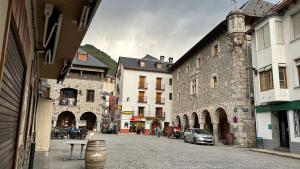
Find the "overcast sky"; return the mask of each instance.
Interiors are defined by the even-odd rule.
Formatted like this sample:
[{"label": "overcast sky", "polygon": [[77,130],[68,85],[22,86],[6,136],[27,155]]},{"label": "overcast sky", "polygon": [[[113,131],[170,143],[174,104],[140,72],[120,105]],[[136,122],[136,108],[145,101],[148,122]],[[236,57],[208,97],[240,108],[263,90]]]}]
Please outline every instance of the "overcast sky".
[{"label": "overcast sky", "polygon": [[[224,20],[231,7],[230,0],[102,0],[96,14],[82,43],[82,45],[89,43],[112,56],[117,61],[119,56],[140,58],[148,54],[158,57],[162,55],[166,57],[173,57],[175,61],[179,58],[220,22]],[[239,7],[247,0],[237,0]],[[268,0],[272,2],[276,2],[279,0]]]}]

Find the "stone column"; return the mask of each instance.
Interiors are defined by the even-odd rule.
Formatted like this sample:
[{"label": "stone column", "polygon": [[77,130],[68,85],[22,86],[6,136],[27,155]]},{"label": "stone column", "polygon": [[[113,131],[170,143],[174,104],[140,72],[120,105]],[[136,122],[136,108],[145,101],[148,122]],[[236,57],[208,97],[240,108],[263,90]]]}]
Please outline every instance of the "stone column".
[{"label": "stone column", "polygon": [[190,118],[189,121],[189,127],[192,128],[193,128],[195,123],[194,119]]},{"label": "stone column", "polygon": [[219,142],[219,128],[218,130],[219,126],[219,123],[213,123],[213,134],[215,139],[215,143],[218,144]]},{"label": "stone column", "polygon": [[81,120],[77,119],[76,120],[75,124],[76,122],[75,127],[77,130],[79,127],[79,121]]},{"label": "stone column", "polygon": [[101,129],[100,124],[101,124],[99,120],[98,122],[97,120],[96,125],[97,132],[101,132]]},{"label": "stone column", "polygon": [[205,123],[200,123],[200,129],[204,129],[205,125]]},{"label": "stone column", "polygon": [[57,125],[57,119],[53,119],[53,123],[52,127],[56,127]]}]

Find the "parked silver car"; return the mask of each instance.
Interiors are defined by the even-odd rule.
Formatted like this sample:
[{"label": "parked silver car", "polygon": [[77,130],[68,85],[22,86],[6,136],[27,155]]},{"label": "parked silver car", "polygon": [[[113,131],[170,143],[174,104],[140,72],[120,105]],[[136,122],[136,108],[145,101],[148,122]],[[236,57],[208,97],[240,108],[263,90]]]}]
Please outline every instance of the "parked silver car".
[{"label": "parked silver car", "polygon": [[204,130],[197,128],[190,128],[186,130],[184,134],[184,140],[185,142],[189,142],[195,144],[203,144],[214,145],[215,141],[214,137],[205,130]]}]

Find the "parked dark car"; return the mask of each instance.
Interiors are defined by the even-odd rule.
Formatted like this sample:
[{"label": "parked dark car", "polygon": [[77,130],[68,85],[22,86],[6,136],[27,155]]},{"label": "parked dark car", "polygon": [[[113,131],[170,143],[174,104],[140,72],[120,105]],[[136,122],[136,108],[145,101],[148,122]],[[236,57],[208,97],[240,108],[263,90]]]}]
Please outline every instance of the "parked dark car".
[{"label": "parked dark car", "polygon": [[184,132],[182,132],[180,127],[173,126],[169,126],[169,128],[167,130],[167,137],[169,138],[173,138],[180,139],[178,138],[182,137],[183,133]]}]

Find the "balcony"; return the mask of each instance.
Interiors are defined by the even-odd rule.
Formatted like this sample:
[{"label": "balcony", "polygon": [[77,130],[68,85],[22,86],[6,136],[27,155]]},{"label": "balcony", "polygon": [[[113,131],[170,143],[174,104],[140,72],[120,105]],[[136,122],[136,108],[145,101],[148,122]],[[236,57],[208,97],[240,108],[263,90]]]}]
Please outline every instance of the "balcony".
[{"label": "balcony", "polygon": [[156,103],[157,104],[161,104],[161,105],[165,104],[165,98],[157,97],[156,98],[155,104]]},{"label": "balcony", "polygon": [[145,96],[138,96],[137,100],[138,98],[138,103],[147,103],[147,97]]},{"label": "balcony", "polygon": [[159,84],[161,85],[157,84],[156,85],[156,90],[159,91],[164,91],[165,89],[165,84]]},{"label": "balcony", "polygon": [[74,98],[61,98],[59,101],[59,105],[64,106],[68,106],[73,107],[71,106],[76,106],[76,99]]},{"label": "balcony", "polygon": [[144,116],[146,119],[150,120],[157,119],[164,120],[165,118],[165,112],[157,112],[156,111],[155,116],[148,115]]},{"label": "balcony", "polygon": [[138,82],[138,89],[143,89],[144,90],[148,89],[148,83],[144,82]]},{"label": "balcony", "polygon": [[144,117],[144,113],[138,113],[138,116],[136,117],[140,117],[143,118]]}]

